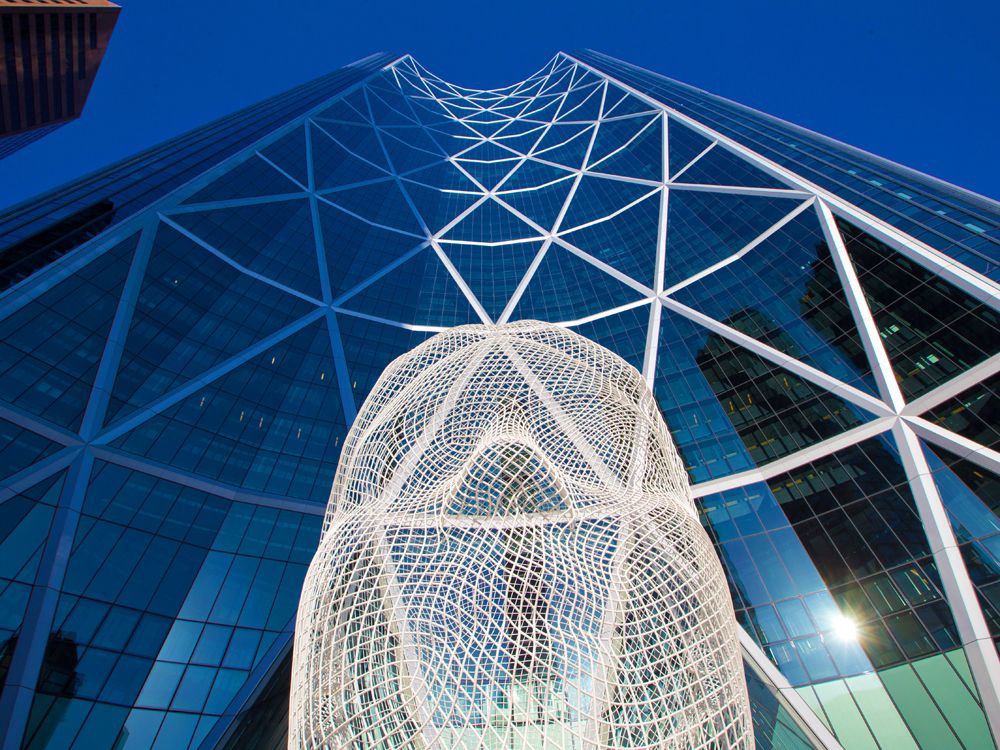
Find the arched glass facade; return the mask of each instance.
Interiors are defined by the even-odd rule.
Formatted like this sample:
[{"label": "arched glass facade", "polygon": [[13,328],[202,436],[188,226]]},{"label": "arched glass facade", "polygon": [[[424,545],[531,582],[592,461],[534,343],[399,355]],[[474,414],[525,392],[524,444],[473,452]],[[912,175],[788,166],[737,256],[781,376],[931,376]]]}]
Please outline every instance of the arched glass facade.
[{"label": "arched glass facade", "polygon": [[558,56],[528,80],[495,92],[456,88],[407,57],[374,56],[18,207],[0,217],[0,505],[0,655],[2,748],[268,746],[285,742],[279,718],[295,607],[348,427],[387,363],[436,332],[458,324],[540,319],[570,328],[633,363],[650,385],[688,473],[702,519],[725,568],[739,620],[758,747],[983,748],[1000,732],[1000,563],[997,405],[1000,211],[994,202],[679,83],[592,52]]}]

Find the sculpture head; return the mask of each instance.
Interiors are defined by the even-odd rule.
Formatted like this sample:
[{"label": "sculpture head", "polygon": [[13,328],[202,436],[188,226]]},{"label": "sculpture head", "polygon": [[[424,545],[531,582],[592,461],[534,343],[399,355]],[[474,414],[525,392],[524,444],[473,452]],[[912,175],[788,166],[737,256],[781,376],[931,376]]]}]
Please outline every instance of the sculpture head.
[{"label": "sculpture head", "polygon": [[749,711],[732,605],[721,567],[697,518],[684,471],[647,385],[632,366],[585,338],[550,324],[524,321],[503,326],[465,326],[442,333],[390,364],[365,403],[344,446],[319,547],[306,578],[299,610],[293,668],[289,748],[472,748],[753,747]]}]

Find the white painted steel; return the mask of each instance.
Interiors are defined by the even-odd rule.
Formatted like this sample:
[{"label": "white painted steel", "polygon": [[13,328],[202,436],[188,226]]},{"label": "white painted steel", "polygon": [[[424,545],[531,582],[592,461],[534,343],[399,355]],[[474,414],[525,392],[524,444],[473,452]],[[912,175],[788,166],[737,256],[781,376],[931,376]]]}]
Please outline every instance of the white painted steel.
[{"label": "white painted steel", "polygon": [[289,748],[609,748],[613,747],[753,749],[754,741],[736,621],[722,567],[696,514],[685,473],[648,386],[634,367],[589,340],[551,324],[524,321],[500,326],[464,326],[439,334],[388,367],[359,413],[345,446],[325,519],[323,536],[304,583],[294,646]]}]

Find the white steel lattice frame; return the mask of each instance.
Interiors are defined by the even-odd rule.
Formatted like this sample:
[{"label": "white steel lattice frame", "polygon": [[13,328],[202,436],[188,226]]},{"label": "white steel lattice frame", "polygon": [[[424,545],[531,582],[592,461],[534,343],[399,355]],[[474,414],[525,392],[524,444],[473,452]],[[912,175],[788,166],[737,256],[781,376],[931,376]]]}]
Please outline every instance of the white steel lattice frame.
[{"label": "white steel lattice frame", "polygon": [[569,750],[613,747],[753,749],[753,734],[735,619],[724,573],[690,496],[686,475],[649,388],[635,369],[597,344],[553,324],[523,321],[499,326],[464,326],[439,334],[389,365],[362,408],[345,444],[316,555],[303,586],[295,637],[288,748],[559,748]]},{"label": "white steel lattice frame", "polygon": [[[559,54],[535,76],[495,92],[461,88],[433,76],[406,55],[335,99],[363,90],[368,103],[373,79],[386,75],[448,112],[470,146],[451,153],[430,133],[439,154],[476,185],[475,202],[446,225],[431,231],[405,189],[418,170],[397,170],[382,142],[389,170],[344,147],[385,176],[329,189],[315,188],[311,139],[338,124],[321,117],[328,101],[178,189],[150,209],[124,221],[0,296],[0,318],[5,318],[128,237],[141,233],[81,429],[75,433],[0,401],[0,416],[65,447],[1,482],[0,504],[59,471],[70,470],[24,620],[26,636],[15,652],[0,707],[0,723],[9,727],[0,750],[19,747],[68,555],[79,518],[79,504],[95,458],[247,503],[318,514],[314,504],[242,490],[124,453],[108,443],[318,320],[326,321],[347,421],[356,416],[350,375],[337,322],[346,315],[415,331],[438,332],[441,327],[408,320],[393,320],[352,309],[352,298],[417,254],[430,247],[482,322],[504,322],[518,318],[518,304],[547,252],[555,245],[639,293],[638,300],[579,319],[554,321],[568,329],[633,308],[650,307],[642,374],[651,384],[656,370],[661,312],[664,307],[876,415],[871,422],[750,471],[695,484],[694,497],[761,481],[882,433],[895,435],[945,589],[995,740],[1000,740],[1000,665],[935,484],[930,479],[918,438],[950,451],[993,472],[1000,472],[1000,453],[921,418],[921,414],[1000,372],[1000,353],[907,403],[901,394],[833,217],[841,216],[991,308],[1000,308],[997,284],[890,225],[698,122],[568,55]],[[315,310],[168,392],[129,418],[105,427],[103,418],[157,226],[168,224],[238,271],[316,306]],[[675,292],[741,258],[801,212],[815,212],[830,241],[838,272],[879,387],[877,398],[677,302]],[[577,170],[546,160],[544,151],[511,148],[502,133],[517,122],[532,123],[536,147],[555,125],[576,122],[560,111],[571,93],[589,85],[601,99],[600,117],[582,124],[590,128],[590,147],[603,124],[643,114],[616,115],[624,93],[647,106],[650,119],[674,120],[709,139],[709,146],[671,179],[665,127],[660,181],[602,173],[585,158]],[[316,298],[244,266],[176,222],[184,213],[289,200],[304,197],[310,202],[322,295]],[[667,211],[670,192],[684,190],[724,192],[740,195],[781,195],[802,200],[793,211],[732,255],[665,288],[663,270],[667,256]],[[653,288],[575,247],[560,227],[584,174],[645,186],[660,201]],[[447,256],[448,230],[489,199],[536,232],[539,249],[500,315],[494,321]],[[320,203],[413,241],[412,248],[350,289],[334,297],[326,264],[318,207]],[[512,152],[508,178],[526,163],[547,164],[565,172],[572,185],[552,226],[540,226],[504,200],[503,182],[490,190],[471,175],[462,156],[485,142]],[[249,159],[261,159],[299,189],[285,194],[188,204],[183,202],[224,173]],[[336,204],[337,192],[380,182],[398,184],[423,231],[381,225]],[[725,149],[785,183],[786,189],[684,183],[684,172],[713,149]],[[778,689],[780,697],[817,746],[839,748],[835,739],[748,634],[740,632],[748,663]],[[304,123],[308,131],[308,177],[303,184],[261,152]],[[291,624],[225,712],[233,717],[263,682],[291,640]],[[232,724],[225,718],[208,734],[201,747],[212,748]],[[392,129],[377,122],[369,102],[363,116],[381,136]],[[417,95],[410,95],[406,106],[420,107]]]}]

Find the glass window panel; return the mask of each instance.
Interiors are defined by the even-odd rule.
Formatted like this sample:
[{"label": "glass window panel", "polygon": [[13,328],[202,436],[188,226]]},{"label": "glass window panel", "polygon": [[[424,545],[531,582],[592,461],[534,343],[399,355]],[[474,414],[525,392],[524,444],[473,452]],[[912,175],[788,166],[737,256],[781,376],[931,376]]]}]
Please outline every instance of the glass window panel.
[{"label": "glass window panel", "polygon": [[937,385],[958,375],[995,353],[995,344],[1000,338],[1000,318],[996,312],[854,226],[839,220],[838,225],[904,395],[909,399],[918,397]]},{"label": "glass window panel", "polygon": [[196,714],[176,712],[170,712],[166,715],[158,733],[156,743],[152,746],[152,750],[172,750],[176,748],[189,747],[200,717]]},{"label": "glass window panel", "polygon": [[255,154],[226,171],[219,177],[187,199],[183,203],[190,204],[302,192],[303,188]]},{"label": "glass window panel", "polygon": [[424,238],[375,226],[331,205],[324,201],[319,201],[318,208],[332,292],[336,299],[390,264],[400,256],[418,246]]},{"label": "glass window panel", "polygon": [[417,238],[425,236],[422,226],[406,198],[399,183],[391,181],[367,184],[324,194],[323,200],[356,216],[366,222],[409,234]]},{"label": "glass window panel", "polygon": [[580,180],[572,200],[559,226],[561,232],[611,215],[638,201],[651,192],[651,188],[645,185],[586,175]]},{"label": "glass window panel", "polygon": [[960,748],[962,747],[953,729],[942,714],[939,706],[915,671],[913,666],[905,665],[879,672],[879,676],[906,722],[915,739],[921,747]]},{"label": "glass window panel", "polygon": [[654,193],[616,215],[585,227],[573,229],[561,235],[565,241],[650,288],[654,286],[655,267],[661,199],[660,193]]},{"label": "glass window panel", "polygon": [[59,451],[63,446],[58,443],[48,440],[9,421],[0,419],[0,479],[6,479],[34,463]]},{"label": "glass window panel", "polygon": [[498,320],[540,249],[541,243],[528,242],[490,247],[460,244],[443,244],[441,248],[493,321]]},{"label": "glass window panel", "polygon": [[5,400],[33,414],[70,429],[78,428],[86,406],[138,239],[138,234],[105,252],[78,271],[0,321],[0,392]]},{"label": "glass window panel", "polygon": [[673,117],[669,118],[668,141],[670,176],[673,178],[712,143],[709,139],[677,121]]},{"label": "glass window panel", "polygon": [[200,712],[204,709],[204,705],[214,680],[216,670],[210,667],[194,666],[188,666],[174,696],[171,706],[174,710]]},{"label": "glass window panel", "polygon": [[260,150],[263,156],[304,186],[308,185],[307,153],[305,127],[300,125]]},{"label": "glass window panel", "polygon": [[[318,190],[388,177],[388,173],[379,166],[350,150],[340,139],[341,133],[345,129],[353,136],[354,126],[338,126],[334,123],[320,122],[312,122],[308,129],[311,137],[314,188]],[[395,160],[400,159],[407,164],[401,171],[407,171],[417,165],[411,160],[402,159],[399,153],[398,140],[388,136],[383,139]],[[426,160],[431,155],[423,155]]]},{"label": "glass window panel", "polygon": [[32,716],[29,720],[29,729],[35,730],[26,732],[23,745],[28,750],[40,750],[51,747],[69,748],[94,704],[89,701],[62,697],[52,700],[37,692],[32,707]]},{"label": "glass window panel", "polygon": [[[719,335],[708,331],[665,309],[661,316],[661,334],[656,392],[668,424],[687,463],[716,475],[729,473],[728,466],[715,466],[716,461],[689,455],[689,441],[708,432],[735,431],[740,437],[750,458],[756,463],[765,463],[854,427],[871,418],[870,414],[809,383]],[[677,406],[665,402],[661,393],[668,388],[676,393]],[[690,431],[673,417],[678,410],[677,417],[698,428]],[[700,393],[694,398],[684,391],[696,388]],[[682,372],[691,366],[697,367],[697,374]],[[748,468],[747,464],[735,464],[732,469]],[[679,335],[687,339],[682,343],[675,340]],[[701,479],[698,473],[693,473],[692,479]],[[706,403],[690,404],[695,399]],[[724,321],[738,326],[738,321]]]},{"label": "glass window panel", "polygon": [[108,410],[107,422],[124,416],[309,313],[315,308],[308,303],[238,271],[169,227],[160,226],[139,295]]},{"label": "glass window panel", "polygon": [[626,146],[597,162],[592,158],[590,168],[594,171],[648,180],[659,181],[663,178],[662,169],[662,150],[663,144],[662,119],[658,117],[634,137]]},{"label": "glass window panel", "polygon": [[797,206],[799,201],[785,198],[746,196],[688,190],[671,190],[668,203],[665,276],[664,285],[668,288],[723,259],[738,252]]},{"label": "glass window panel", "polygon": [[143,686],[153,664],[153,660],[123,655],[118,660],[100,695],[102,701],[128,706],[133,705],[139,693]]},{"label": "glass window panel", "polygon": [[716,144],[710,151],[688,167],[678,179],[683,183],[761,187],[770,188],[789,188],[787,184],[771,176],[720,144]]},{"label": "glass window panel", "polygon": [[[426,247],[400,265],[379,278],[343,302],[344,309],[400,323],[442,326],[481,322],[459,286],[436,254],[433,248]],[[484,248],[487,253],[492,248]]]},{"label": "glass window panel", "polygon": [[833,680],[813,687],[818,698],[831,722],[833,730],[841,744],[848,747],[876,747],[872,734],[849,690],[845,680]]},{"label": "glass window panel", "polygon": [[[327,323],[321,320],[284,340],[113,442],[126,450],[201,475],[252,489],[326,502],[345,430]],[[308,481],[294,483],[300,472]]]},{"label": "glass window panel", "polygon": [[511,320],[535,319],[553,322],[571,321],[642,299],[642,294],[557,244],[553,243],[549,246],[515,308]]},{"label": "glass window panel", "polygon": [[872,674],[851,678],[846,681],[849,690],[865,719],[869,728],[882,748],[918,749],[906,725],[877,676]]},{"label": "glass window panel", "polygon": [[410,173],[402,183],[406,192],[429,231],[436,233],[445,228],[482,196],[482,192],[450,162],[437,162],[436,166]]},{"label": "glass window panel", "polygon": [[[251,270],[318,299],[322,297],[318,276],[316,248],[309,202],[304,199],[293,199],[173,215],[172,219],[210,246]],[[166,227],[160,232],[171,232]]]},{"label": "glass window panel", "polygon": [[[546,185],[525,190],[498,192],[497,198],[547,231],[553,228],[568,198],[576,180],[571,176],[567,176]],[[572,226],[563,221],[562,226]],[[500,187],[505,187],[506,183]]]},{"label": "glass window panel", "polygon": [[1000,388],[1000,375],[994,375],[928,412],[925,418],[988,447],[994,447],[1000,444]]},{"label": "glass window panel", "polygon": [[152,708],[167,708],[170,704],[177,686],[180,681],[185,669],[184,665],[167,662],[156,662],[153,667],[137,699],[137,706]]},{"label": "glass window panel", "polygon": [[863,390],[876,393],[870,367],[815,212],[807,210],[745,256],[676,292],[673,296],[679,301],[719,321],[728,321],[739,331]]}]

